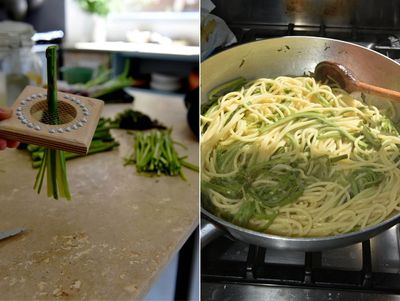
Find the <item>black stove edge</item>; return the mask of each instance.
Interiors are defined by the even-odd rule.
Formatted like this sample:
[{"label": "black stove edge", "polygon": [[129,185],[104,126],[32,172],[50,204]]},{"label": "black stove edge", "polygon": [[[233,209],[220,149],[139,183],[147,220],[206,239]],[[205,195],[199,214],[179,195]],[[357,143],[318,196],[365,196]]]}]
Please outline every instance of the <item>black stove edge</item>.
[{"label": "black stove edge", "polygon": [[232,283],[211,283],[206,281],[202,281],[201,296],[201,300],[205,301],[218,300],[240,301],[247,300],[257,301],[258,300],[269,301],[267,300],[276,301],[328,300],[333,301],[400,301],[400,295],[392,294],[380,294],[375,292],[363,291],[345,290],[313,288],[306,288],[266,285],[252,285]]}]

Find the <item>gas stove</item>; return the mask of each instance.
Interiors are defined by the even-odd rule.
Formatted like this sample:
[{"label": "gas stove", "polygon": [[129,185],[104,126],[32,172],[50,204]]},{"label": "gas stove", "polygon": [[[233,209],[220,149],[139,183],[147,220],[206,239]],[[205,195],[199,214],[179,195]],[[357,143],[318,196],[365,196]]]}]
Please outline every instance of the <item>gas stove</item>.
[{"label": "gas stove", "polygon": [[[202,248],[201,270],[201,300],[271,300],[275,301],[288,300],[369,300],[400,300],[400,226],[397,225],[369,240],[342,248],[318,252],[302,252],[268,249],[244,243],[222,235],[214,239]],[[349,12],[349,7],[338,7],[347,14],[332,18],[325,16],[321,19],[316,18],[313,10],[301,5],[313,3],[321,9],[320,3],[340,3],[345,6],[345,1],[276,1],[274,6],[270,1],[252,0],[238,5],[240,1],[216,0],[217,8],[213,13],[224,19],[231,30],[236,36],[238,41],[236,45],[264,39],[285,36],[317,36],[338,39],[358,44],[380,53],[400,62],[400,20],[399,15],[400,1],[394,1],[395,8],[385,4],[380,7],[377,1],[369,0],[370,7],[362,7],[362,1],[350,1],[363,9],[364,13],[355,12],[356,16]],[[292,16],[290,9],[298,10]],[[267,7],[266,2],[271,3],[267,11]],[[289,5],[299,5],[294,8]],[[372,12],[377,11],[376,17]]]},{"label": "gas stove", "polygon": [[202,300],[269,300],[336,300],[390,300],[400,300],[400,275],[400,248],[399,241],[400,237],[399,226],[396,226],[369,240],[342,248],[318,252],[305,252],[268,249],[248,244],[222,236],[215,239],[202,249],[201,273],[202,277]]},{"label": "gas stove", "polygon": [[394,59],[400,59],[400,1],[358,0],[347,1],[337,0],[285,0],[277,1],[255,0],[212,0],[216,7],[211,13],[216,15],[225,21],[230,29],[235,35],[239,44],[263,39],[286,36],[312,36],[325,37],[347,41],[359,44],[379,52]]}]

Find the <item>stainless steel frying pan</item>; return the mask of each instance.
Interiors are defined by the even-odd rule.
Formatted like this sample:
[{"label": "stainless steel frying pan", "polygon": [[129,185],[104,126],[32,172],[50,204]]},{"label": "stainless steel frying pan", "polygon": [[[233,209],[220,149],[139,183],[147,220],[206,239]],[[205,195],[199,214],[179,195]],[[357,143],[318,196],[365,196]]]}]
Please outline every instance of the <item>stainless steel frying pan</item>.
[{"label": "stainless steel frying pan", "polygon": [[[213,88],[223,83],[241,76],[249,79],[261,77],[273,78],[281,75],[300,76],[314,70],[316,64],[322,61],[333,61],[345,65],[356,74],[361,81],[400,91],[400,65],[388,58],[372,50],[350,43],[332,39],[313,37],[284,37],[254,42],[235,47],[222,52],[208,59],[201,64],[201,92],[202,102],[206,101],[208,92]],[[379,224],[366,228],[360,231],[340,235],[314,238],[294,238],[265,234],[240,227],[219,218],[202,208],[203,217],[229,233],[233,237],[248,243],[271,248],[307,251],[317,251],[345,246],[365,240],[383,231],[400,222],[400,214],[392,217]]]}]

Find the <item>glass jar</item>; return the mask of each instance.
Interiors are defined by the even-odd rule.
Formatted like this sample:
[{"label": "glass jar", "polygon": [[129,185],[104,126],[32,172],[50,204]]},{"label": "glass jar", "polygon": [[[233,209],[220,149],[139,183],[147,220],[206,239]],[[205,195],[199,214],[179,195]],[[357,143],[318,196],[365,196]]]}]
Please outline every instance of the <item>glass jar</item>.
[{"label": "glass jar", "polygon": [[34,31],[32,26],[24,23],[6,21],[0,23],[0,59],[1,63],[0,86],[0,105],[11,106],[17,97],[27,85],[31,85],[38,86],[42,85],[42,81],[41,72],[42,68],[40,59],[32,50],[33,45],[32,38]]}]

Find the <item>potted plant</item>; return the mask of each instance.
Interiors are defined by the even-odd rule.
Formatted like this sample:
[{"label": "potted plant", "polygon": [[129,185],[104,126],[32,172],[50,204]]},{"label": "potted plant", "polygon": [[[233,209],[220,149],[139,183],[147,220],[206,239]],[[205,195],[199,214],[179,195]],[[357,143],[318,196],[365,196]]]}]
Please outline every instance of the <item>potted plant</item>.
[{"label": "potted plant", "polygon": [[83,10],[92,15],[93,21],[93,33],[92,38],[93,42],[102,42],[106,41],[106,18],[110,11],[110,3],[113,1],[107,0],[77,0],[78,4]]}]

